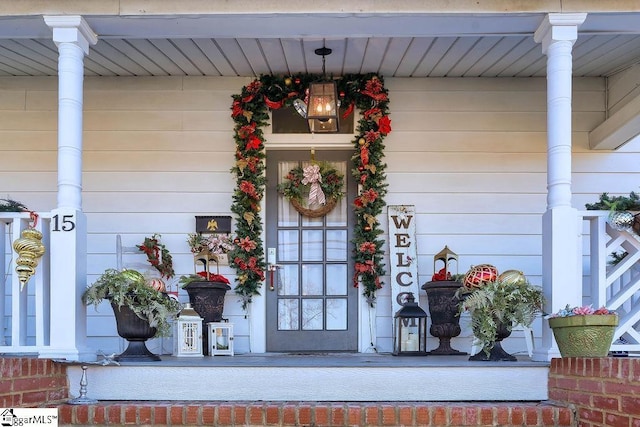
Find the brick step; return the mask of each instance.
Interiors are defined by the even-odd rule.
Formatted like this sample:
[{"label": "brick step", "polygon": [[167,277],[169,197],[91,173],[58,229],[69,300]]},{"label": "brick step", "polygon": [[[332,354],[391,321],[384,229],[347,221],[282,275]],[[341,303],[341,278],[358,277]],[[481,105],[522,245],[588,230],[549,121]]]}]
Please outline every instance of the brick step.
[{"label": "brick step", "polygon": [[212,402],[148,401],[144,402],[122,401],[110,401],[87,405],[59,405],[59,425],[138,425],[161,426],[315,426],[454,426],[458,427],[471,426],[576,426],[575,414],[569,407],[557,406],[549,402],[329,402]]}]

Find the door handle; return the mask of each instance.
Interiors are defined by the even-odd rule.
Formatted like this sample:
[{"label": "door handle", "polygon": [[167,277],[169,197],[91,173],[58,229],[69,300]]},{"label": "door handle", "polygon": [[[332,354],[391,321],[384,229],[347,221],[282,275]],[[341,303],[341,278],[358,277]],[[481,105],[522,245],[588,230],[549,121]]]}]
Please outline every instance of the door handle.
[{"label": "door handle", "polygon": [[276,264],[268,264],[269,278],[269,289],[270,291],[274,291],[275,287],[274,286],[274,272],[278,272],[276,271],[283,266]]}]

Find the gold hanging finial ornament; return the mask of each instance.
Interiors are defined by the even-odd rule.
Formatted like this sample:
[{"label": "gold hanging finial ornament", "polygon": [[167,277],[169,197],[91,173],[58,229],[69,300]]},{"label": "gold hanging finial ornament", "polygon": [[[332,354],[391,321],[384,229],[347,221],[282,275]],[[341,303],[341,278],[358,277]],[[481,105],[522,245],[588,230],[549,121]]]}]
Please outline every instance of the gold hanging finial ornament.
[{"label": "gold hanging finial ornament", "polygon": [[31,277],[35,274],[36,268],[40,259],[45,254],[45,247],[42,243],[42,233],[34,228],[36,226],[38,215],[31,211],[31,217],[33,224],[21,231],[21,237],[17,239],[13,242],[13,247],[18,256],[16,260],[16,270],[22,290]]}]

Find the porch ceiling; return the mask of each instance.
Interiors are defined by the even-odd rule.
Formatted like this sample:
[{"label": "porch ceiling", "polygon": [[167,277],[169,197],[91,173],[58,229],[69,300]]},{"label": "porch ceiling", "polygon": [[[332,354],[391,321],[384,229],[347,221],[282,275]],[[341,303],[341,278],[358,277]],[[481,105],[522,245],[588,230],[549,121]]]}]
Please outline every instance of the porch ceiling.
[{"label": "porch ceiling", "polygon": [[[99,40],[85,60],[85,76],[257,76],[261,74],[321,73],[322,61],[313,51],[325,44],[334,51],[326,60],[326,73],[335,74],[377,72],[386,77],[518,77],[542,76],[546,75],[546,61],[539,44],[534,43],[533,34],[545,17],[545,13],[490,14],[328,13],[282,13],[248,14],[84,16]],[[625,13],[591,13],[580,28],[579,38],[574,48],[574,76],[610,76],[640,61],[640,12]],[[40,15],[28,16],[0,16],[0,76],[51,76],[57,74],[57,50],[51,39],[51,32]]]}]

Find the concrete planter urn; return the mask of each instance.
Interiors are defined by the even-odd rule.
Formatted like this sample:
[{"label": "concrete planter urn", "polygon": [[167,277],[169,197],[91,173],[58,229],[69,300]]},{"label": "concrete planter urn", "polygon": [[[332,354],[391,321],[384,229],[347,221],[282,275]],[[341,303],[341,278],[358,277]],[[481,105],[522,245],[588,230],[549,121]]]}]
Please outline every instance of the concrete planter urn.
[{"label": "concrete planter urn", "polygon": [[119,307],[113,303],[111,305],[115,315],[118,334],[128,342],[127,349],[119,355],[115,356],[114,360],[121,362],[160,361],[162,359],[157,355],[152,353],[146,346],[146,341],[155,336],[157,332],[157,328],[151,327],[148,320],[140,318],[132,309],[125,305]]},{"label": "concrete planter urn", "polygon": [[605,315],[579,315],[563,317],[555,317],[549,318],[549,326],[551,327],[562,357],[607,357],[610,348],[613,340],[615,329],[618,324],[618,317],[615,313]]},{"label": "concrete planter urn", "polygon": [[424,284],[422,288],[426,292],[428,299],[428,306],[431,319],[430,334],[435,337],[439,338],[439,346],[435,349],[427,353],[431,355],[466,355],[467,353],[456,350],[451,347],[451,339],[460,335],[461,329],[459,322],[460,318],[458,314],[460,301],[456,293],[461,286],[461,283],[454,281],[431,281]]}]

